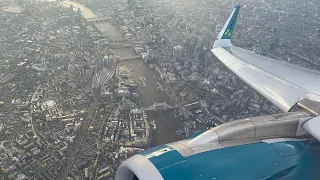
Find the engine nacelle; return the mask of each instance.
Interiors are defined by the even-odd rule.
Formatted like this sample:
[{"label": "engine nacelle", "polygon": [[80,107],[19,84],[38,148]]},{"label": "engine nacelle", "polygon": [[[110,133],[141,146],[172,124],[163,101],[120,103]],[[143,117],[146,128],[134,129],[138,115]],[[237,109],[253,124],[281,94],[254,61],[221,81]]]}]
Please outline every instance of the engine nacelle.
[{"label": "engine nacelle", "polygon": [[[303,158],[307,157],[316,161],[314,162],[320,162],[318,152],[314,153],[304,151],[308,146],[310,136],[303,129],[299,128],[303,123],[311,118],[310,113],[302,112],[289,113],[257,117],[235,121],[221,125],[206,131],[192,138],[152,148],[130,158],[122,163],[118,169],[116,176],[116,180],[187,180],[210,179],[253,179],[265,179],[271,177],[277,178],[288,175],[294,170],[304,172],[310,172],[305,169],[296,168],[300,162],[292,159]],[[257,173],[247,173],[249,169],[256,169]],[[294,162],[289,165],[284,159]],[[229,171],[234,173],[226,173]],[[320,172],[314,174],[318,175]],[[305,167],[306,165],[300,166]]]},{"label": "engine nacelle", "polygon": [[145,157],[139,154],[137,154],[123,162],[118,169],[117,172],[116,176],[116,180],[146,180],[150,179],[151,176],[153,180],[163,180],[163,179],[161,175],[155,166]]}]

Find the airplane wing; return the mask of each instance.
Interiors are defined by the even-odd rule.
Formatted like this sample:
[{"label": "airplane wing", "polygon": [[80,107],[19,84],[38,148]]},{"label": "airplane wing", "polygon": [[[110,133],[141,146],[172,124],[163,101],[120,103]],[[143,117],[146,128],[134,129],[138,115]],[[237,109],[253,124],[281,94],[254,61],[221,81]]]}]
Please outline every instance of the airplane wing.
[{"label": "airplane wing", "polygon": [[[245,82],[279,108],[284,112],[288,112],[295,105],[303,99],[308,99],[313,101],[320,102],[320,83],[318,83],[320,78],[320,72],[291,64],[270,58],[259,55],[255,53],[232,45],[231,40],[233,31],[240,8],[240,6],[236,6],[228,20],[219,34],[213,46],[212,53],[227,67]],[[315,137],[320,139],[320,133],[316,133],[320,126],[320,123],[316,123],[312,121],[313,126],[307,124],[312,122],[310,120],[303,125],[307,131]],[[316,129],[311,129],[316,127]]]},{"label": "airplane wing", "polygon": [[315,86],[316,82],[320,80],[320,73],[315,71],[293,65],[283,62],[258,55],[251,52],[234,46],[228,47],[217,47],[212,50],[216,57],[232,71],[244,81],[258,92],[283,111],[288,112],[296,103],[305,98],[316,100],[320,100],[320,86]]}]

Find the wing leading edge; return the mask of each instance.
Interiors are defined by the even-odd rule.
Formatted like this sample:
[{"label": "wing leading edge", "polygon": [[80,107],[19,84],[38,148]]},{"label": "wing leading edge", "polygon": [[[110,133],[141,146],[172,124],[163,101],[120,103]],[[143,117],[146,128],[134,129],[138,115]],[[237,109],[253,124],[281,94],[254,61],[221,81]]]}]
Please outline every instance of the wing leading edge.
[{"label": "wing leading edge", "polygon": [[[223,41],[225,40],[218,37],[212,50],[212,53],[227,67],[245,82],[275,105],[285,112],[287,112],[299,101],[306,98],[316,101],[320,101],[320,84],[315,83],[320,79],[320,72],[297,66],[262,56],[250,51],[233,46],[231,43],[222,43],[218,41]],[[226,23],[235,23],[235,20],[229,21],[230,19],[234,19],[234,13],[240,7],[237,6]],[[225,32],[227,30],[223,28],[221,32]],[[223,26],[228,28],[228,25]]]}]

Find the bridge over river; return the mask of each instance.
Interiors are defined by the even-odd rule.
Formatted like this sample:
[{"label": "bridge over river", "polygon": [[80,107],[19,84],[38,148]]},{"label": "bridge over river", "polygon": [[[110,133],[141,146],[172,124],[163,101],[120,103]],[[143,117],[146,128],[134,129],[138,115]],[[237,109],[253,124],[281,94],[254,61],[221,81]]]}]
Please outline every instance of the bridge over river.
[{"label": "bridge over river", "polygon": [[169,109],[174,109],[178,107],[176,106],[170,105],[165,102],[163,103],[159,103],[155,102],[153,105],[147,108],[142,108],[146,111],[154,111],[163,110],[167,111]]}]

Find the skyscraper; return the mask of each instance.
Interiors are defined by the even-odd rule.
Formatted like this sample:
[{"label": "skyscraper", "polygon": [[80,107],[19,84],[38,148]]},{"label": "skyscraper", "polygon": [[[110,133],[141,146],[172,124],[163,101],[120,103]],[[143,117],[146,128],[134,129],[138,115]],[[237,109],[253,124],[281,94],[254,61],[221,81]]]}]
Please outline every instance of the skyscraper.
[{"label": "skyscraper", "polygon": [[205,55],[205,66],[207,67],[211,65],[213,60],[212,55],[212,53],[211,52],[207,52]]},{"label": "skyscraper", "polygon": [[179,44],[179,46],[174,46],[173,49],[173,61],[176,61],[181,59],[182,53],[182,48]]}]

